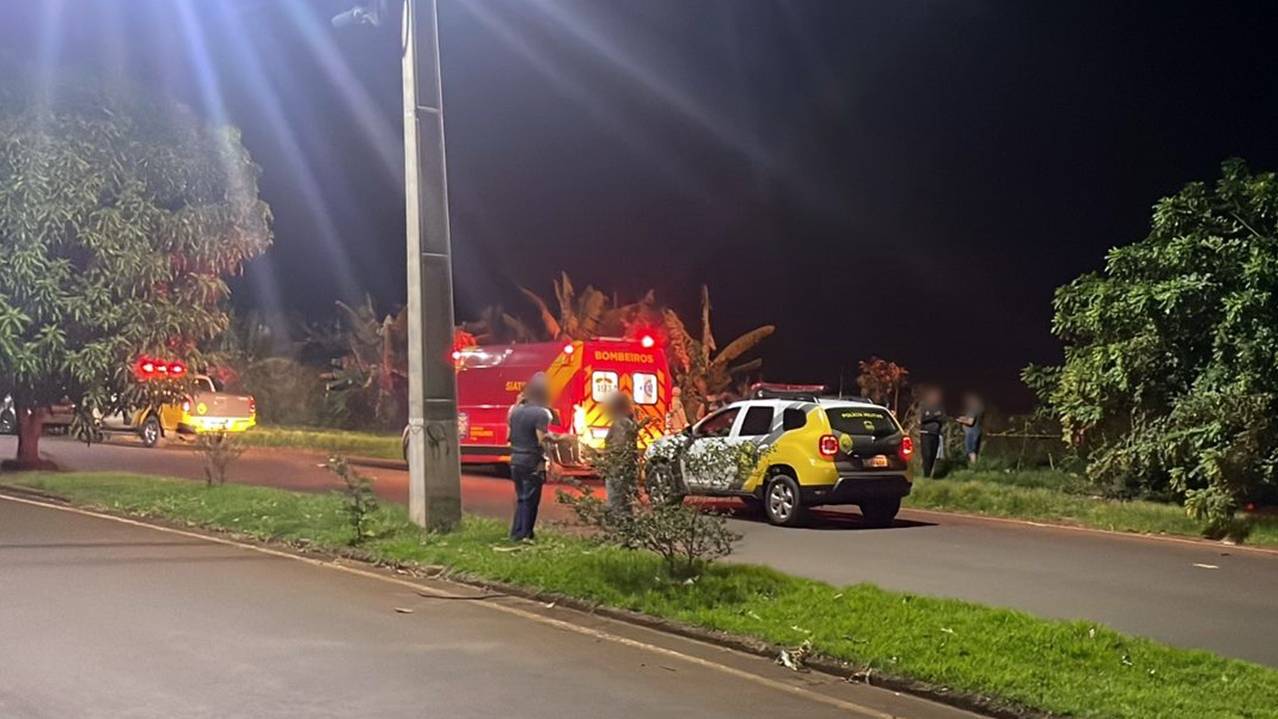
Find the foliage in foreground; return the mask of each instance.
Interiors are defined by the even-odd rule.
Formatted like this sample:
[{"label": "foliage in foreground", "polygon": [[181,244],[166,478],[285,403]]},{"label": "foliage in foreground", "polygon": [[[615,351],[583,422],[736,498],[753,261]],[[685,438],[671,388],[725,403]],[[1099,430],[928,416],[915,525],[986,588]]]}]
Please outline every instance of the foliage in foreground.
[{"label": "foliage in foreground", "polygon": [[144,96],[133,89],[107,85],[106,89],[60,83],[48,88],[22,84],[32,73],[0,66],[0,268],[0,395],[12,394],[20,423],[19,460],[27,464],[38,462],[38,441],[45,408],[68,397],[77,403],[82,419],[94,411],[106,414],[156,405],[184,394],[181,382],[135,382],[131,370],[139,355],[148,354],[201,367],[200,345],[226,329],[227,278],[271,244],[270,209],[258,198],[257,171],[235,128],[206,126],[187,108]]},{"label": "foliage in foreground", "polygon": [[1025,377],[1060,420],[1066,439],[1088,449],[1088,473],[1097,483],[1143,491],[1169,491],[1184,500],[1188,512],[1224,532],[1240,503],[1278,488],[1278,317],[1278,178],[1272,173],[1252,173],[1240,159],[1224,163],[1221,178],[1212,186],[1197,181],[1155,205],[1151,233],[1142,241],[1109,251],[1104,272],[1087,274],[1056,291],[1052,332],[1065,344],[1065,364],[1055,368],[1027,368]]},{"label": "foliage in foreground", "polygon": [[238,434],[216,433],[205,432],[197,436],[195,445],[203,460],[206,486],[223,485],[228,477],[230,468],[240,457],[246,449]]},{"label": "foliage in foreground", "polygon": [[343,483],[342,496],[344,512],[351,529],[350,545],[359,545],[371,536],[369,530],[371,515],[377,511],[379,505],[373,490],[372,480],[351,467],[345,458],[333,457],[328,460],[327,468],[341,479]]},{"label": "foliage in foreground", "polygon": [[[422,533],[398,506],[379,508],[370,518],[371,537],[361,549],[377,560],[444,566],[477,577],[508,582],[790,646],[809,642],[815,651],[868,668],[871,683],[879,673],[913,678],[946,688],[1063,715],[1141,719],[1156,716],[1205,718],[1278,718],[1278,671],[1204,652],[1180,649],[1119,633],[1093,623],[1039,619],[1023,613],[884,590],[865,584],[839,588],[754,566],[714,565],[695,583],[672,582],[662,577],[660,558],[543,531],[538,543],[513,552],[495,552],[507,532],[503,523],[468,517],[461,530],[446,537]],[[342,550],[350,534],[340,497],[233,485],[206,489],[195,483],[123,475],[31,474],[15,479],[25,485],[66,496],[77,504],[233,531],[262,539],[304,543],[311,547]]]},{"label": "foliage in foreground", "polygon": [[570,506],[581,523],[597,532],[596,536],[606,542],[622,548],[649,551],[661,557],[667,574],[675,578],[696,579],[712,562],[730,555],[739,536],[730,530],[724,517],[682,504],[682,494],[674,493],[664,496],[650,490],[646,499],[640,491],[645,461],[637,446],[639,426],[630,424],[617,427],[623,433],[595,456],[595,467],[609,491],[608,501],[601,500],[590,485],[578,482],[578,493],[556,492],[557,501]]}]

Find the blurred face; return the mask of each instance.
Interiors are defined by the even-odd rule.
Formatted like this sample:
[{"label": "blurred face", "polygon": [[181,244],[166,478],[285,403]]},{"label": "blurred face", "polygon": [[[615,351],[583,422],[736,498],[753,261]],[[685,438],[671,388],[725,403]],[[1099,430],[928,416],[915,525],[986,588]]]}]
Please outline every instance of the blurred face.
[{"label": "blurred face", "polygon": [[929,389],[924,394],[924,401],[929,404],[938,405],[942,403],[942,393],[937,389]]}]

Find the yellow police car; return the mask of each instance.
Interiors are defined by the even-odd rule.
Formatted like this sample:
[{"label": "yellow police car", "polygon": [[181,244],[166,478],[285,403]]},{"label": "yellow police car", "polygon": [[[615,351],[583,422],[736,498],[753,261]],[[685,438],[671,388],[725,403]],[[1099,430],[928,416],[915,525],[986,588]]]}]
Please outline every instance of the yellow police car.
[{"label": "yellow police car", "polygon": [[[822,387],[801,385],[755,385],[749,398],[713,412],[682,433],[661,438],[646,450],[645,483],[652,501],[679,501],[686,495],[741,497],[761,508],[770,523],[792,527],[803,522],[807,508],[823,505],[858,505],[867,526],[889,526],[898,512],[902,498],[911,492],[909,466],[914,444],[888,409],[864,400],[821,397]],[[743,465],[741,458],[755,457]]]}]

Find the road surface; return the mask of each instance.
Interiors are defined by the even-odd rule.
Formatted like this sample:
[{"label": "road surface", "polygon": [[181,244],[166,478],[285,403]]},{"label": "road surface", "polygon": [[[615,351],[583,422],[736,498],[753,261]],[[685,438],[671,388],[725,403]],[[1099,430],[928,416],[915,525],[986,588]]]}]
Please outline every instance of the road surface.
[{"label": "road surface", "polygon": [[[1182,646],[1208,649],[1221,654],[1278,666],[1278,556],[1215,544],[1188,543],[1051,528],[934,513],[904,511],[893,529],[862,529],[855,511],[821,511],[814,527],[807,529],[776,528],[752,519],[733,520],[733,527],[744,536],[732,561],[758,563],[839,585],[868,581],[887,588],[957,598],[1024,610],[1042,616],[1098,621],[1121,630]],[[46,456],[65,468],[123,470],[202,478],[200,458],[188,449],[148,449],[120,444],[89,447],[64,439],[47,439],[42,445]],[[336,489],[337,481],[320,466],[321,456],[285,450],[250,450],[233,468],[232,480],[310,491]],[[469,512],[509,517],[513,493],[508,480],[470,473],[463,480],[463,504]],[[403,503],[407,496],[406,472],[369,469],[379,495]],[[543,518],[567,520],[567,512],[553,503],[553,491],[543,497]],[[12,438],[0,439],[0,456],[12,456]]]},{"label": "road surface", "polygon": [[734,719],[749,717],[971,719],[968,713],[830,677],[790,672],[768,661],[626,625],[510,598],[458,597],[459,588],[427,583],[424,592],[450,592],[452,597],[422,596],[423,589],[393,575],[357,574],[196,537],[0,498],[0,589],[5,597],[0,623],[0,715],[9,719],[80,718],[399,717],[594,719],[601,717],[686,717]]}]

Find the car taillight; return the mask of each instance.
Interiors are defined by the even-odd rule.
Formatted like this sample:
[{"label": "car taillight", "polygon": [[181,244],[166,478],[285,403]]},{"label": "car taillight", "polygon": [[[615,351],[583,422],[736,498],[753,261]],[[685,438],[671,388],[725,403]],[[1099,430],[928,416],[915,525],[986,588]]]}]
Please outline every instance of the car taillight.
[{"label": "car taillight", "polygon": [[898,449],[898,453],[900,457],[904,462],[908,463],[912,457],[914,450],[912,438],[908,435],[904,435]]},{"label": "car taillight", "polygon": [[827,434],[820,437],[819,444],[819,451],[822,456],[828,459],[833,459],[839,450],[839,442],[837,437],[831,434]]},{"label": "car taillight", "polygon": [[250,397],[248,401],[248,410],[251,415],[255,415],[256,411],[256,403],[255,398]]}]

